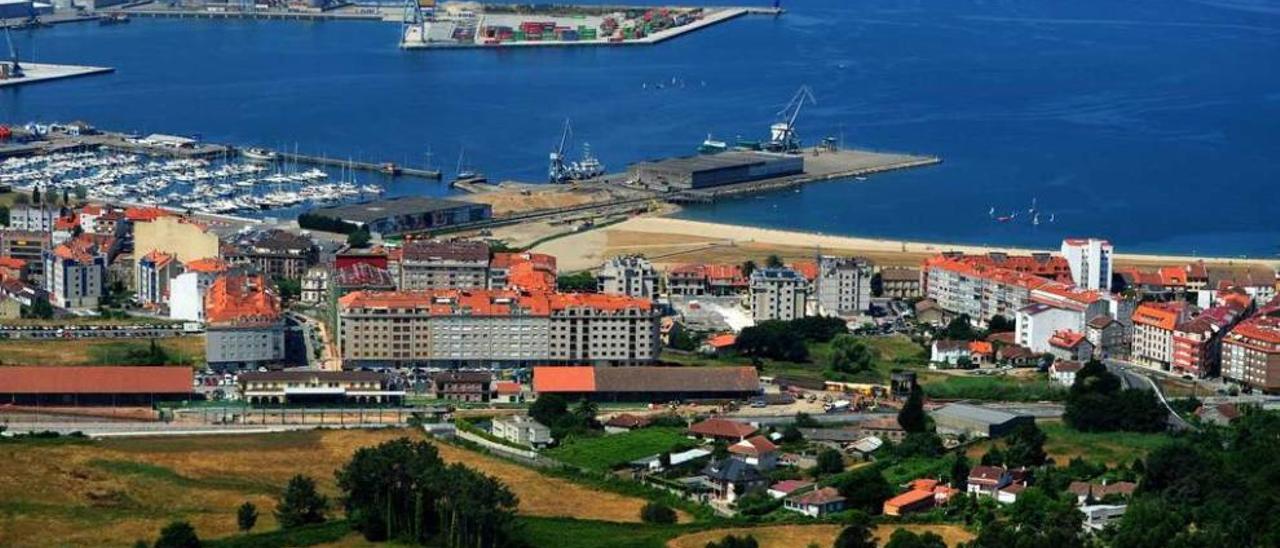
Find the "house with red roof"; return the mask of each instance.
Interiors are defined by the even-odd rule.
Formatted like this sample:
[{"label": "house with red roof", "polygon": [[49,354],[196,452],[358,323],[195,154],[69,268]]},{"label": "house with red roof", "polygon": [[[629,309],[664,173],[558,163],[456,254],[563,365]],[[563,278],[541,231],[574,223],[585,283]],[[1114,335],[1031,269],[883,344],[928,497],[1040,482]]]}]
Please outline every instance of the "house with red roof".
[{"label": "house with red roof", "polygon": [[770,486],[766,493],[775,499],[781,499],[804,491],[811,488],[815,485],[813,482],[801,480],[783,480]]},{"label": "house with red roof", "polygon": [[524,394],[523,387],[519,382],[513,381],[495,381],[492,386],[493,390],[493,397],[491,401],[499,403],[519,403],[524,401]]},{"label": "house with red roof", "polygon": [[704,439],[717,439],[730,441],[735,443],[744,440],[759,429],[746,423],[719,418],[710,418],[693,424],[688,430],[688,435]]},{"label": "house with red roof", "polygon": [[766,437],[762,435],[757,435],[742,440],[728,447],[730,453],[742,459],[749,464],[766,471],[772,469],[777,465],[778,453],[778,447]]},{"label": "house with red roof", "polygon": [[736,336],[732,333],[721,333],[709,337],[703,344],[701,349],[704,354],[717,355],[723,355],[732,352],[736,343]]},{"label": "house with red roof", "polygon": [[783,507],[788,510],[800,513],[810,517],[818,518],[844,510],[846,500],[835,487],[823,487],[785,498]]},{"label": "house with red roof", "polygon": [[622,413],[614,416],[604,423],[605,432],[610,434],[627,432],[649,426],[652,422],[650,418],[643,416],[626,413]]},{"label": "house with red roof", "polygon": [[950,501],[952,497],[959,493],[959,490],[942,483],[935,479],[922,478],[911,481],[908,490],[885,501],[883,507],[883,513],[888,516],[900,517],[908,514],[927,510],[936,506],[944,505]]},{"label": "house with red roof", "polygon": [[175,277],[182,273],[182,265],[174,255],[158,251],[153,251],[144,255],[137,260],[134,271],[135,275],[134,287],[136,300],[145,307],[157,307],[165,305],[169,302],[171,282]]},{"label": "house with red roof", "polygon": [[1048,341],[1049,353],[1061,360],[1068,360],[1081,361],[1090,359],[1093,354],[1093,347],[1082,332],[1067,330],[1062,330],[1054,333]]}]

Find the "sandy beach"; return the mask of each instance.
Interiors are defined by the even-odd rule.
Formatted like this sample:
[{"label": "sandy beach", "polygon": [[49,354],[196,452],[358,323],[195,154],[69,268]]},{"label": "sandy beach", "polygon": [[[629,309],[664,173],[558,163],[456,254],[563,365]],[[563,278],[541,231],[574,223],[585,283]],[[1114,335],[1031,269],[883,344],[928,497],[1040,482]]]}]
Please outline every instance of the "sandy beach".
[{"label": "sandy beach", "polygon": [[[697,262],[739,262],[751,259],[758,261],[775,253],[787,260],[813,257],[817,252],[864,256],[883,266],[918,266],[924,258],[945,251],[976,253],[999,251],[1020,254],[1058,251],[1054,249],[1033,249],[1010,247],[994,247],[837,236],[659,217],[637,217],[617,224],[552,240],[539,245],[533,250],[557,255],[562,271],[581,270],[597,266],[607,257],[623,254],[642,254],[661,265]],[[1240,259],[1116,253],[1116,265],[1147,267],[1182,264],[1196,260],[1219,264],[1265,264],[1274,268],[1277,261],[1244,260]]]}]

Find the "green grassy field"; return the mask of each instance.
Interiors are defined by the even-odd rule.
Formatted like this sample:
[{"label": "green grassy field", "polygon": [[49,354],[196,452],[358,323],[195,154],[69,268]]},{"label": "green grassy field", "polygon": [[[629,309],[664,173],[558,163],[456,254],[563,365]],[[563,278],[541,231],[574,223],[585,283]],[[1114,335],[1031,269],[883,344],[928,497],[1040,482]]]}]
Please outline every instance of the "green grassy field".
[{"label": "green grassy field", "polygon": [[[150,340],[123,340],[101,339],[80,340],[72,339],[38,340],[30,339],[0,340],[0,364],[7,365],[132,365],[149,364]],[[204,364],[205,352],[205,340],[203,336],[182,336],[155,339],[156,345],[166,354],[168,363],[198,366]]]},{"label": "green grassy field", "polygon": [[[875,337],[860,336],[856,337],[873,351],[873,364],[870,370],[849,376],[843,380],[851,382],[886,383],[893,369],[922,369],[927,365],[928,355],[926,349],[904,336]],[[808,346],[810,355],[809,362],[801,363],[771,360],[764,360],[762,374],[772,376],[784,376],[815,380],[836,380],[828,378],[828,365],[832,346],[828,343],[813,343]],[[663,360],[687,365],[704,366],[731,365],[750,365],[751,359],[737,356],[715,357],[667,353],[662,356]]]},{"label": "green grassy field", "polygon": [[605,471],[634,460],[670,450],[682,444],[691,443],[686,437],[681,429],[670,427],[651,427],[620,434],[597,437],[571,438],[559,447],[547,451],[546,455],[562,462],[578,467],[601,471]]},{"label": "green grassy field", "polygon": [[923,375],[919,381],[928,397],[940,399],[964,399],[1010,401],[1057,401],[1065,399],[1067,392],[1064,388],[1055,385],[1042,375],[1032,378],[1016,377],[1004,375],[982,376],[959,376],[939,374]]},{"label": "green grassy field", "polygon": [[[1120,465],[1128,465],[1135,459],[1144,457],[1153,450],[1171,441],[1172,437],[1168,434],[1158,433],[1107,432],[1095,433],[1077,432],[1059,421],[1040,420],[1036,423],[1046,435],[1045,451],[1061,466],[1073,458],[1080,457],[1095,464]],[[990,447],[992,443],[989,439],[970,445],[966,453],[975,463]]]}]

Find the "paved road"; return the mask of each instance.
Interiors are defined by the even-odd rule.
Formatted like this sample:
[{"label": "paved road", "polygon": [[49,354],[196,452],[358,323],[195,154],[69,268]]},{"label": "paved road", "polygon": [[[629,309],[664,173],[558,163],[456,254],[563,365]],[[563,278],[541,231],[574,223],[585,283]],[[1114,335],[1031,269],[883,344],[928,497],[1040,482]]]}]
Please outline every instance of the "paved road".
[{"label": "paved road", "polygon": [[1161,402],[1166,408],[1169,414],[1168,421],[1171,428],[1177,430],[1186,430],[1194,427],[1172,409],[1157,383],[1150,377],[1150,373],[1143,371],[1144,367],[1115,360],[1104,360],[1107,369],[1120,378],[1122,386],[1127,389],[1132,388],[1148,390],[1153,390]]},{"label": "paved road", "polygon": [[7,425],[10,433],[52,431],[64,434],[79,432],[91,437],[123,437],[177,435],[236,434],[262,433],[317,429],[322,426],[326,428],[384,428],[390,425],[383,423],[352,424],[342,425],[297,424],[271,425],[212,425],[124,422],[40,422],[36,423],[11,423]]}]

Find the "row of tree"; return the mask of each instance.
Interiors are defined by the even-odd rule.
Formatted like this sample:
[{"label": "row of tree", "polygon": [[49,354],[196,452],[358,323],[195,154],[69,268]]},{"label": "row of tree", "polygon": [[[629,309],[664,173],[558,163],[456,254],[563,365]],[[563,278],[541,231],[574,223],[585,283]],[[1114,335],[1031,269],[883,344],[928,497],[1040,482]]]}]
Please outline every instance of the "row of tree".
[{"label": "row of tree", "polygon": [[1168,423],[1168,410],[1160,403],[1154,391],[1135,388],[1123,389],[1119,378],[1108,371],[1103,363],[1097,360],[1089,360],[1078,373],[1067,397],[1063,419],[1068,425],[1077,430],[1089,432],[1108,431],[1156,432],[1164,430]]}]

